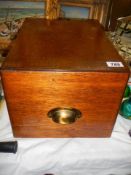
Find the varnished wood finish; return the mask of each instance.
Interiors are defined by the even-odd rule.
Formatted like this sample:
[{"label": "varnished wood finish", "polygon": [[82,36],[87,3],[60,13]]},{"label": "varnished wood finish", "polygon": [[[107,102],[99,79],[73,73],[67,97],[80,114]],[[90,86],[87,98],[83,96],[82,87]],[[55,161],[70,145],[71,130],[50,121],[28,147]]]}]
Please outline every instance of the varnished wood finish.
[{"label": "varnished wood finish", "polygon": [[[29,71],[25,72],[21,72],[7,71],[3,73],[3,80],[8,107],[9,112],[15,136],[30,137],[88,137],[105,137],[110,135],[113,127],[118,110],[120,101],[122,97],[124,88],[128,77],[127,74],[119,73],[102,73],[94,72],[90,73],[74,72],[70,73],[66,72],[31,72]],[[50,110],[57,107],[73,107],[80,110],[82,113],[82,117],[72,124],[65,126],[58,124],[54,123],[47,115]]]},{"label": "varnished wood finish", "polygon": [[[83,21],[56,21],[50,22],[43,20],[28,20],[25,23],[16,40],[13,44],[11,51],[2,67],[1,75],[10,118],[11,120],[14,136],[19,137],[100,137],[110,137],[119,108],[120,103],[123,95],[126,83],[128,79],[128,69],[126,66],[119,68],[108,68],[105,61],[120,61],[124,64],[121,58],[110,42],[106,38],[104,32],[99,24],[95,20]],[[61,125],[53,122],[47,115],[50,110],[59,107],[68,107],[75,108],[81,111],[82,115],[75,123],[68,125]]]},{"label": "varnished wood finish", "polygon": [[103,29],[99,22],[95,20],[79,21],[81,20],[55,20],[51,21],[40,19],[27,19],[24,24],[17,38],[14,42],[11,50],[6,62],[4,63],[2,68],[8,69],[27,70],[39,70],[50,71],[48,70],[57,71],[116,71],[120,72],[127,71],[126,66],[123,68],[108,68],[106,62],[109,61],[120,61],[124,63],[121,57],[111,43],[106,37]]}]

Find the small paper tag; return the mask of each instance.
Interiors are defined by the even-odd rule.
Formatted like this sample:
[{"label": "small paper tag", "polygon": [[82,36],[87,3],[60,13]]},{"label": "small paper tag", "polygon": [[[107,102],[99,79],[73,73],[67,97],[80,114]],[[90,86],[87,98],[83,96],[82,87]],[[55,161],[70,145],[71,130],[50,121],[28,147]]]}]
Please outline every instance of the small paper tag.
[{"label": "small paper tag", "polygon": [[110,67],[124,67],[123,63],[121,62],[106,62],[107,66]]}]

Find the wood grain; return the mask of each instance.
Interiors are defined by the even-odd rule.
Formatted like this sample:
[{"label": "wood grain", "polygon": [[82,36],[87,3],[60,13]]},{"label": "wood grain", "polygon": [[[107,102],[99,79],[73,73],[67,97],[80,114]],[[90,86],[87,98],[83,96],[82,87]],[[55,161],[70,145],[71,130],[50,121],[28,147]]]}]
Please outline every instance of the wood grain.
[{"label": "wood grain", "polygon": [[[2,74],[2,78],[10,117],[12,124],[14,136],[21,137],[106,137],[110,136],[118,111],[127,79],[128,79],[128,74],[124,73],[116,73],[92,72],[88,73],[78,72],[43,72],[21,71],[4,71]],[[73,124],[68,125],[64,126],[53,122],[47,115],[48,111],[57,107],[72,107],[78,109],[82,112],[82,117]]]},{"label": "wood grain", "polygon": [[[84,21],[80,20],[56,20],[52,21],[40,19],[27,19],[24,24],[17,38],[13,43],[9,54],[7,57],[6,61],[3,65],[2,69],[23,70],[45,70],[50,71],[48,70],[57,71],[110,71],[121,71],[119,72],[127,71],[126,66],[122,59],[115,48],[114,48],[112,44],[106,37],[103,29],[99,22],[95,20],[88,20]],[[106,61],[121,61],[126,67],[120,68],[113,68],[107,67]]]},{"label": "wood grain", "polygon": [[[106,37],[103,28],[97,21],[93,20],[82,21],[78,20],[59,20],[51,21],[40,19],[27,19],[22,28],[16,40],[13,42],[11,50],[2,66],[1,75],[10,118],[12,125],[14,136],[19,137],[109,137],[111,134],[128,78],[129,74],[128,68],[111,43]],[[68,125],[61,125],[53,122],[47,115],[50,110],[59,107],[68,107],[75,108],[81,111],[82,115],[75,123]],[[106,63],[108,61],[122,62],[123,67],[108,67]]]}]

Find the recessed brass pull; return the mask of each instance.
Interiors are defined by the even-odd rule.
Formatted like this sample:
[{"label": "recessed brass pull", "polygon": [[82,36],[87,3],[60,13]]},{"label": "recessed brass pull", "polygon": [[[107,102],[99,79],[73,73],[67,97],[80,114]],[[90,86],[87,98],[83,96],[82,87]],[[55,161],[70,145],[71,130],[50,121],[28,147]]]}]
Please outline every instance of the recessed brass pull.
[{"label": "recessed brass pull", "polygon": [[80,118],[81,116],[81,112],[78,110],[74,108],[55,108],[53,109],[48,112],[48,116],[51,118],[52,118],[53,121],[60,124],[70,124],[75,122],[77,118]]}]

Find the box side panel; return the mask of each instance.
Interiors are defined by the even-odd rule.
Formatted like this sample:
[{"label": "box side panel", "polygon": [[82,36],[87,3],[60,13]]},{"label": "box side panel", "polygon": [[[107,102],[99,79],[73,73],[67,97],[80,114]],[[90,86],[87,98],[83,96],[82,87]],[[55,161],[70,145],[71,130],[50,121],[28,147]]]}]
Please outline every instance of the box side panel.
[{"label": "box side panel", "polygon": [[[19,137],[109,137],[112,131],[115,122],[119,107],[128,78],[128,73],[119,73],[93,72],[89,73],[79,72],[40,72],[22,71],[24,72],[16,71],[3,71],[2,77],[7,105],[13,129],[14,136]],[[54,122],[46,115],[50,110],[57,107],[70,107],[78,109],[82,112],[82,117],[78,119],[75,123],[67,125],[62,125]]]}]

